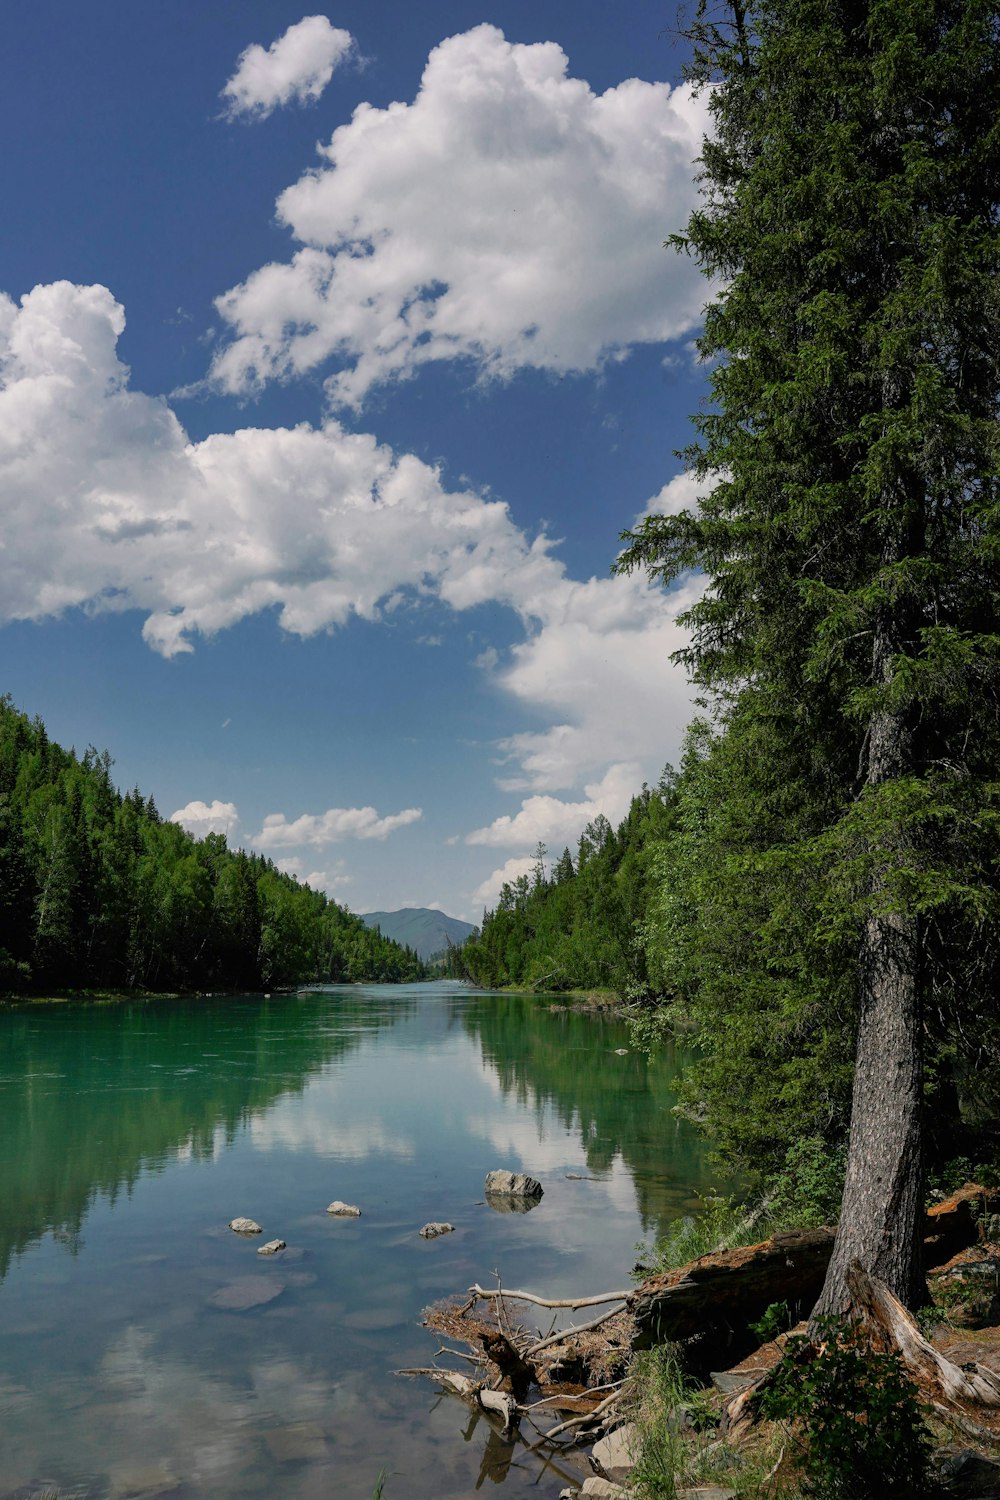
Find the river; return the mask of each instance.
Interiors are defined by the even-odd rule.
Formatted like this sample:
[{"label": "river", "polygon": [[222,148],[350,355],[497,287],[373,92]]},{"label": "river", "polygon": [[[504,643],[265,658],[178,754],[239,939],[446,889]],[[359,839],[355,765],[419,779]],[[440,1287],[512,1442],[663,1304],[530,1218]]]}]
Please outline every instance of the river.
[{"label": "river", "polygon": [[[558,1495],[566,1481],[520,1447],[508,1451],[458,1400],[392,1371],[431,1362],[438,1343],[419,1323],[422,1308],[501,1272],[504,1283],[558,1297],[626,1286],[636,1246],[691,1209],[712,1178],[696,1133],[672,1114],[676,1061],[668,1054],[651,1063],[631,1048],[624,1026],[531,997],[481,994],[452,983],[332,988],[300,995],[0,1010],[0,1496],[178,1497],[369,1500],[380,1469],[386,1469],[385,1500],[467,1500],[479,1485],[501,1483],[505,1500]],[[545,1196],[528,1214],[499,1214],[483,1202],[484,1174],[495,1166],[527,1171],[543,1180]],[[225,1227],[235,1215],[255,1217],[265,1233],[248,1241]],[[362,1207],[361,1219],[340,1221],[324,1211],[336,1197]],[[427,1242],[417,1232],[427,1220],[450,1220],[456,1232]],[[261,1258],[257,1245],[276,1236],[288,1242],[281,1256]]]}]

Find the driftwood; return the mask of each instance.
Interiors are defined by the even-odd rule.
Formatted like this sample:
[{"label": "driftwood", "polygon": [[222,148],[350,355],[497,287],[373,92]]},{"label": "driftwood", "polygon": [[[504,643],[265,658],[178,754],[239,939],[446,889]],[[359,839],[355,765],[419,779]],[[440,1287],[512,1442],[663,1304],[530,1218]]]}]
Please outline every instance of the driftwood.
[{"label": "driftwood", "polygon": [[632,1295],[632,1289],[605,1293],[594,1296],[571,1299],[549,1299],[522,1290],[484,1289],[477,1284],[469,1289],[472,1299],[521,1301],[553,1309],[566,1308],[574,1310],[585,1306],[598,1305],[615,1301],[624,1301]]},{"label": "driftwood", "polygon": [[494,1332],[478,1332],[477,1337],[485,1356],[500,1372],[502,1389],[508,1391],[518,1401],[523,1401],[531,1385],[536,1382],[537,1374],[534,1366],[525,1359],[517,1348],[505,1334],[498,1330]]},{"label": "driftwood", "polygon": [[742,1329],[760,1317],[770,1304],[783,1301],[809,1310],[821,1290],[834,1239],[833,1230],[817,1229],[777,1235],[756,1245],[710,1253],[678,1269],[646,1280],[628,1296],[627,1307],[637,1324],[636,1349],[659,1342],[674,1341]]},{"label": "driftwood", "polygon": [[435,1367],[416,1367],[396,1371],[396,1375],[429,1377],[452,1393],[502,1419],[504,1431],[513,1430],[518,1418],[518,1404],[510,1394],[489,1389],[481,1383],[459,1373]]}]

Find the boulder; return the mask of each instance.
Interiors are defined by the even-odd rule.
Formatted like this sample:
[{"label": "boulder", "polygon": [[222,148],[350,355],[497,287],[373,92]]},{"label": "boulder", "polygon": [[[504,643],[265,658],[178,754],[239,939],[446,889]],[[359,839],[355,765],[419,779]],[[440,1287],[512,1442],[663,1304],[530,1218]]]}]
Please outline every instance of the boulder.
[{"label": "boulder", "polygon": [[1000,1464],[971,1449],[952,1452],[938,1461],[936,1466],[943,1484],[945,1494],[969,1500],[996,1500],[1000,1495]]},{"label": "boulder", "polygon": [[485,1191],[487,1198],[500,1197],[529,1199],[538,1200],[543,1194],[543,1188],[539,1181],[524,1173],[498,1169],[488,1173],[485,1182]]},{"label": "boulder", "polygon": [[270,1256],[286,1249],[286,1242],[280,1239],[274,1239],[259,1247],[257,1253],[260,1255]]},{"label": "boulder", "polygon": [[342,1217],[356,1218],[361,1216],[361,1211],[359,1207],[348,1204],[340,1200],[334,1200],[327,1208],[326,1212],[332,1215]]},{"label": "boulder", "polygon": [[627,1423],[615,1429],[597,1442],[592,1449],[592,1458],[604,1477],[614,1482],[623,1483],[627,1480],[641,1453],[641,1436],[635,1423]]},{"label": "boulder", "polygon": [[245,1217],[238,1217],[229,1222],[228,1228],[236,1233],[248,1235],[253,1235],[262,1233],[262,1227],[255,1220]]},{"label": "boulder", "polygon": [[424,1225],[419,1231],[420,1236],[426,1239],[431,1239],[454,1231],[455,1226],[446,1222],[438,1222],[432,1221]]},{"label": "boulder", "polygon": [[623,1487],[613,1482],[598,1476],[591,1476],[584,1481],[578,1493],[582,1497],[590,1497],[590,1500],[617,1500],[617,1497],[626,1497],[627,1493]]}]

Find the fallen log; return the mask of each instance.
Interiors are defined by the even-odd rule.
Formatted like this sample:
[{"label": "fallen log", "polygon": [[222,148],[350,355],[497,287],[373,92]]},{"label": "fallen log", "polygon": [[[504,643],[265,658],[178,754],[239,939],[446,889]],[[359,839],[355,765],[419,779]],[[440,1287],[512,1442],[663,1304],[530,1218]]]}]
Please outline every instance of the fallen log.
[{"label": "fallen log", "polygon": [[1000,1214],[1000,1189],[983,1187],[976,1184],[967,1183],[964,1187],[930,1208],[926,1213],[925,1244],[925,1261],[929,1267],[938,1268],[959,1252],[974,1244],[979,1236],[980,1225],[993,1215]]},{"label": "fallen log", "polygon": [[646,1348],[657,1342],[680,1341],[700,1335],[744,1329],[774,1303],[783,1302],[810,1310],[821,1289],[834,1240],[834,1232],[827,1228],[779,1234],[755,1245],[710,1253],[680,1268],[646,1280],[628,1296],[626,1305],[638,1328],[633,1348]]}]

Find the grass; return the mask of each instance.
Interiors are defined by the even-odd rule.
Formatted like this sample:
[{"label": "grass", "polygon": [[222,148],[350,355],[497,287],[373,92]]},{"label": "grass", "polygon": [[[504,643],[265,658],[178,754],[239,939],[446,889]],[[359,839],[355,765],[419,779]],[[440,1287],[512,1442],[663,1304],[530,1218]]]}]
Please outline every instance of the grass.
[{"label": "grass", "polygon": [[716,1431],[721,1403],[712,1390],[702,1390],[687,1382],[669,1345],[635,1355],[629,1377],[629,1409],[640,1436],[638,1461],[630,1477],[630,1488],[637,1500],[676,1500],[679,1489],[701,1486],[731,1488],[741,1500],[794,1500],[800,1492],[775,1476],[782,1457],[781,1437],[775,1428],[762,1429],[760,1441],[750,1450],[736,1451],[719,1440]]}]

